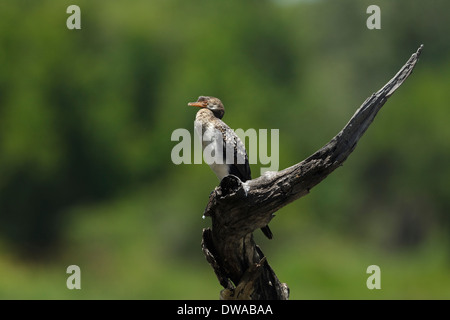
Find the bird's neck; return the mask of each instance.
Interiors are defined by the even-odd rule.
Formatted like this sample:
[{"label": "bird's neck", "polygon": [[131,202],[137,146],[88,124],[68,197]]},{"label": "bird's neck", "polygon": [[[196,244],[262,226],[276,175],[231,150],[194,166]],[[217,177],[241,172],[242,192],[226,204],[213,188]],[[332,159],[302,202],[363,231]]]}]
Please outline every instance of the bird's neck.
[{"label": "bird's neck", "polygon": [[198,111],[196,115],[196,121],[200,121],[202,123],[213,123],[219,120],[214,114],[212,111],[206,108],[203,108]]}]

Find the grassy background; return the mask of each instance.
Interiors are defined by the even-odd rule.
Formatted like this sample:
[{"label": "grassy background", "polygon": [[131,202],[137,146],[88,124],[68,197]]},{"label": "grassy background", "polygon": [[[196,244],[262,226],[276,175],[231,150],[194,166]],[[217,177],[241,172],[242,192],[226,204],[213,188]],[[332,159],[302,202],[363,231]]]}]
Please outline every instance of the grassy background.
[{"label": "grassy background", "polygon": [[[0,299],[218,299],[221,287],[200,249],[201,232],[211,221],[200,219],[210,192],[219,182],[206,165],[174,165],[169,157],[175,144],[170,138],[173,130],[184,127],[192,132],[195,111],[185,106],[202,94],[220,97],[227,110],[224,120],[233,128],[280,129],[280,170],[302,160],[329,141],[346,123],[360,104],[392,77],[422,42],[425,48],[414,73],[384,107],[345,164],[314,189],[309,195],[280,210],[270,224],[275,238],[270,242],[257,231],[254,235],[281,281],[291,288],[291,299],[450,299],[450,166],[450,108],[450,46],[448,40],[450,2],[436,0],[428,4],[417,1],[215,1],[80,1],[82,30],[66,29],[68,1],[20,1],[0,0]],[[366,8],[372,4],[380,5],[382,30],[366,29]],[[66,268],[73,263],[81,267],[81,290],[66,289]],[[367,266],[375,264],[381,268],[381,290],[367,290]],[[254,178],[258,176],[261,165],[251,165]]]}]

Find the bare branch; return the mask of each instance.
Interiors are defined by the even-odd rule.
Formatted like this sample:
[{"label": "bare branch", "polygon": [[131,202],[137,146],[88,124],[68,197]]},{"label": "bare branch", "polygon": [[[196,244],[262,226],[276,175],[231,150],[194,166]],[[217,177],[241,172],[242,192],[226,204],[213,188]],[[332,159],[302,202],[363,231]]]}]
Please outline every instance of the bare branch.
[{"label": "bare branch", "polygon": [[273,271],[268,264],[263,253],[254,242],[252,232],[268,224],[272,218],[274,212],[291,202],[309,193],[310,189],[318,184],[343,163],[355,148],[359,140],[370,125],[378,112],[388,99],[412,72],[422,51],[421,45],[395,76],[382,88],[365,101],[342,130],[327,144],[308,158],[297,164],[278,172],[269,172],[256,179],[243,183],[236,177],[231,175],[224,178],[211,195],[204,214],[212,217],[212,229],[204,229],[202,247],[208,261],[212,266],[220,282],[225,288],[220,297],[230,299],[287,299],[289,290],[285,284],[281,284]]}]

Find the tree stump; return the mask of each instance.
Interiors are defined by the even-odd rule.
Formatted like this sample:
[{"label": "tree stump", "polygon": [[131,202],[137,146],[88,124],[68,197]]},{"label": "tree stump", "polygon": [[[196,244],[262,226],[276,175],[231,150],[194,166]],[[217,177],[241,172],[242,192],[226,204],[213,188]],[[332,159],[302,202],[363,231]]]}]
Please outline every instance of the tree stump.
[{"label": "tree stump", "polygon": [[211,194],[204,215],[212,218],[212,227],[204,229],[201,246],[207,260],[214,270],[220,283],[224,288],[220,294],[220,299],[283,300],[289,299],[289,289],[287,285],[280,282],[260,248],[253,239],[253,231],[268,224],[277,210],[309,193],[310,189],[319,183],[343,163],[355,148],[360,138],[365,132],[382,106],[412,72],[422,51],[422,44],[401,69],[386,85],[366,99],[347,124],[331,141],[306,159],[290,167],[278,172],[267,172],[258,178],[242,183],[237,177],[230,175],[224,178]]}]

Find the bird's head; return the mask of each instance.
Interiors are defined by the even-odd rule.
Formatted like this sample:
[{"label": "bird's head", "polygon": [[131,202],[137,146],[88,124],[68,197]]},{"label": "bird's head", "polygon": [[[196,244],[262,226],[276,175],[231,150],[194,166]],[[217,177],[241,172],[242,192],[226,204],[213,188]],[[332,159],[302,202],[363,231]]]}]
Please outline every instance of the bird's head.
[{"label": "bird's head", "polygon": [[218,98],[206,96],[200,96],[197,101],[198,102],[192,102],[188,103],[189,106],[193,106],[201,108],[206,108],[213,112],[214,116],[220,119],[224,116],[225,111],[224,107],[222,103]]}]

